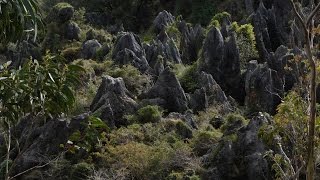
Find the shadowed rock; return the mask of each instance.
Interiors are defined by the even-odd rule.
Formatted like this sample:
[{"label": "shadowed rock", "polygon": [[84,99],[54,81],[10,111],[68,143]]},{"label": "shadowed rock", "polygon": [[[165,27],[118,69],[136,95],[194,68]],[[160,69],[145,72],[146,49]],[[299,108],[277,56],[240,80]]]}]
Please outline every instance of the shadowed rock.
[{"label": "shadowed rock", "polygon": [[116,126],[118,127],[122,125],[126,125],[127,123],[126,118],[125,120],[124,115],[128,115],[134,113],[137,109],[137,103],[130,97],[132,96],[125,86],[124,82],[122,78],[113,78],[109,76],[105,76],[107,77],[103,77],[102,82],[94,99],[89,109],[93,112],[101,112],[100,118],[103,120],[112,128]]},{"label": "shadowed rock", "polygon": [[155,84],[149,91],[142,95],[143,100],[144,99],[155,99],[159,98],[166,102],[163,108],[166,109],[170,112],[183,112],[187,110],[188,108],[188,104],[186,96],[178,80],[175,75],[170,69],[171,68],[166,68],[159,76],[159,77]]},{"label": "shadowed rock", "polygon": [[165,11],[160,12],[155,19],[153,23],[153,27],[154,26],[156,31],[159,32],[163,30],[164,28],[173,23],[175,19],[173,15],[170,13],[164,10]]},{"label": "shadowed rock", "polygon": [[112,56],[113,60],[118,64],[123,65],[127,64],[131,64],[142,72],[144,73],[148,68],[149,70],[149,65],[145,57],[145,52],[143,48],[139,37],[136,35],[130,32],[124,32],[119,35],[115,43],[115,45]]},{"label": "shadowed rock", "polygon": [[89,40],[83,43],[81,51],[82,55],[83,58],[86,59],[90,59],[95,57],[96,55],[97,50],[103,46],[96,40],[94,38],[93,40]]},{"label": "shadowed rock", "polygon": [[260,111],[269,113],[274,114],[277,106],[280,102],[280,98],[284,92],[283,88],[283,84],[276,71],[269,68],[267,64],[258,64],[257,61],[250,61],[248,67],[245,84],[246,96],[245,104],[251,112],[255,112]]},{"label": "shadowed rock", "polygon": [[182,62],[185,64],[190,64],[194,62],[198,59],[198,53],[202,46],[205,35],[204,29],[198,24],[197,25],[193,27],[185,22],[186,21],[182,21],[179,25],[179,31],[180,31],[182,35],[180,45],[181,50],[182,54],[181,53],[182,58]]}]

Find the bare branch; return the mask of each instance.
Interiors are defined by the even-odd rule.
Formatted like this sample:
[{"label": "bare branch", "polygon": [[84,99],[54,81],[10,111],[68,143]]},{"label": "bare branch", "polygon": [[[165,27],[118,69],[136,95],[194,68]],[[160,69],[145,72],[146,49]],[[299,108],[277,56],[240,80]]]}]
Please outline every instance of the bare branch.
[{"label": "bare branch", "polygon": [[320,3],[318,3],[318,5],[316,7],[311,13],[308,17],[306,25],[308,26],[311,22],[314,17],[320,9]]},{"label": "bare branch", "polygon": [[51,164],[52,164],[52,162],[56,160],[61,156],[57,156],[57,157],[53,159],[42,165],[35,166],[24,171],[17,174],[12,177],[9,178],[9,180],[15,179],[16,178],[20,176],[36,169],[40,169],[45,167]]},{"label": "bare branch", "polygon": [[307,26],[304,21],[300,14],[299,14],[295,4],[293,0],[290,0],[290,2],[293,8],[295,14],[299,21],[303,27],[303,31],[304,30],[306,34],[309,34]]}]

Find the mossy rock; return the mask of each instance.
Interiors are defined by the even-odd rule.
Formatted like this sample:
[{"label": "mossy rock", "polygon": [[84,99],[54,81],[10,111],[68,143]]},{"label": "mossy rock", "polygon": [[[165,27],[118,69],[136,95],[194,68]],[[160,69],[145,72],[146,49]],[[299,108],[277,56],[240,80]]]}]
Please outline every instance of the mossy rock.
[{"label": "mossy rock", "polygon": [[58,23],[63,23],[68,21],[71,20],[74,14],[74,7],[71,5],[67,3],[59,3],[55,5],[49,15],[49,19],[48,17],[49,22],[51,21],[60,22]]}]

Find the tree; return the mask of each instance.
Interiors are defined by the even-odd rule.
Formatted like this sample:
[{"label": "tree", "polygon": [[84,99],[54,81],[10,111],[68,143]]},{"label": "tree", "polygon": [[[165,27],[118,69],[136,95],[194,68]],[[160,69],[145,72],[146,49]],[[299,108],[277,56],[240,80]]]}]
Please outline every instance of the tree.
[{"label": "tree", "polygon": [[15,162],[10,160],[10,152],[13,148],[11,130],[18,123],[20,119],[28,114],[35,117],[40,116],[44,116],[45,118],[56,118],[63,114],[67,114],[74,104],[75,102],[75,97],[74,88],[80,84],[81,84],[79,77],[84,70],[80,66],[71,64],[67,65],[62,57],[58,56],[52,56],[48,54],[44,58],[43,62],[39,62],[35,60],[26,63],[17,70],[8,68],[8,64],[5,64],[0,71],[0,127],[5,131],[0,133],[4,137],[6,149],[6,156],[3,161],[5,167],[4,178],[6,180],[12,179],[10,176],[10,164]]},{"label": "tree", "polygon": [[313,43],[314,33],[313,29],[314,25],[314,18],[320,9],[320,2],[316,7],[314,0],[310,0],[311,13],[306,17],[299,12],[302,12],[299,5],[293,1],[295,0],[290,0],[294,12],[296,17],[300,23],[305,37],[305,49],[310,67],[311,70],[310,75],[311,77],[310,82],[309,97],[310,95],[309,103],[309,107],[310,115],[309,113],[308,132],[307,155],[307,180],[313,180],[315,172],[315,155],[314,151],[315,147],[315,132],[316,110],[316,74],[317,76],[316,69],[316,60],[312,53],[313,47]]},{"label": "tree", "polygon": [[0,42],[5,44],[9,42],[15,42],[20,41],[24,34],[27,33],[33,32],[33,40],[36,40],[38,30],[38,26],[42,25],[42,19],[40,14],[38,5],[37,0],[0,0]]}]

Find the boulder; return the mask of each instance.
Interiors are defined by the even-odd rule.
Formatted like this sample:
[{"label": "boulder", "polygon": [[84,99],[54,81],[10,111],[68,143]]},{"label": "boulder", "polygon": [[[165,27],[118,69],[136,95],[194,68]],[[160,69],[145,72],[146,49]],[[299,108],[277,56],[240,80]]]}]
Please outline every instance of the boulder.
[{"label": "boulder", "polygon": [[267,61],[268,66],[272,69],[276,71],[279,77],[279,78],[283,79],[283,83],[284,89],[286,92],[292,89],[294,85],[298,82],[299,82],[300,71],[303,71],[303,68],[300,63],[297,63],[297,62],[293,60],[295,55],[302,55],[302,53],[298,51],[299,52],[290,51],[287,47],[283,46],[280,46],[273,54],[273,52],[269,54]]},{"label": "boulder", "polygon": [[194,93],[192,94],[187,94],[187,97],[189,101],[189,107],[195,112],[201,111],[209,107],[208,97],[207,96],[205,87],[200,89],[196,89]]},{"label": "boulder", "polygon": [[143,56],[145,56],[144,50],[142,47],[141,41],[139,37],[133,33],[131,32],[124,32],[119,34],[115,42],[114,50],[113,51],[112,56],[113,60],[121,50],[127,49],[131,50],[136,56],[140,58]]},{"label": "boulder", "polygon": [[93,39],[94,40],[89,40],[83,43],[81,53],[82,53],[82,57],[85,59],[90,59],[95,57],[98,49],[102,47],[102,46],[97,40]]},{"label": "boulder", "polygon": [[145,52],[143,48],[139,37],[136,35],[132,33],[128,32],[124,32],[119,35],[116,40],[114,49],[112,55],[112,59],[113,59],[115,63],[122,65],[127,64],[131,64],[138,69],[143,73],[150,69],[149,66],[148,61],[147,63]]},{"label": "boulder", "polygon": [[200,73],[199,86],[205,89],[208,101],[208,104],[211,105],[218,103],[221,104],[225,104],[228,106],[230,105],[226,96],[224,92],[219,85],[213,78],[212,75],[203,72]]},{"label": "boulder", "polygon": [[114,60],[115,63],[121,65],[131,64],[135,67],[141,72],[145,72],[149,69],[149,65],[147,61],[143,55],[142,58],[138,58],[134,52],[131,50],[126,48],[123,50],[118,52],[117,55]]},{"label": "boulder", "polygon": [[168,66],[159,76],[154,86],[147,92],[143,94],[142,94],[141,98],[144,99],[153,99],[158,98],[162,99],[165,103],[164,107],[163,108],[168,110],[168,112],[183,112],[187,110],[188,108],[188,104],[186,96],[183,89],[180,84],[180,83],[175,75],[170,69]]},{"label": "boulder", "polygon": [[94,99],[89,109],[93,112],[100,112],[101,114],[100,118],[106,122],[111,128],[118,127],[122,125],[128,125],[127,121],[124,116],[134,113],[137,109],[138,105],[133,99],[129,91],[128,91],[122,78],[113,78],[109,76],[102,77],[102,82]]},{"label": "boulder", "polygon": [[211,106],[220,106],[225,112],[229,112],[232,108],[232,106],[229,101],[224,92],[221,88],[213,78],[212,75],[208,74],[207,73],[202,71],[203,72],[196,72],[195,80],[197,83],[197,89],[192,93],[187,94],[187,95],[189,106],[194,112],[202,111]]},{"label": "boulder", "polygon": [[157,16],[153,22],[153,26],[154,26],[156,31],[159,32],[163,30],[164,28],[173,23],[174,23],[175,19],[175,18],[172,14],[165,10],[161,12],[157,15]]}]

